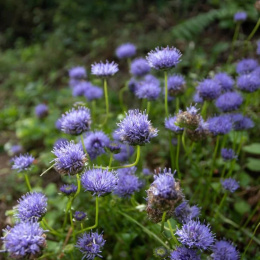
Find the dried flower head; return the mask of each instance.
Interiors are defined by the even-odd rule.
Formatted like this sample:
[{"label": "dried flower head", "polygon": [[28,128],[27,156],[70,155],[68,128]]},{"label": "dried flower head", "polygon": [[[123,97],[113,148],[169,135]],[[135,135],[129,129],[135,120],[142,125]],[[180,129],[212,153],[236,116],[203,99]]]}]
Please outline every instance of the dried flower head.
[{"label": "dried flower head", "polygon": [[200,141],[204,139],[209,135],[208,124],[208,123],[204,121],[202,117],[201,116],[198,127],[195,130],[187,129],[187,137],[194,142],[196,142]]},{"label": "dried flower head", "polygon": [[118,64],[116,64],[113,60],[111,63],[108,61],[106,61],[106,63],[101,62],[99,63],[95,63],[91,65],[91,73],[99,77],[108,77],[112,76],[117,73],[119,69],[118,68]]}]

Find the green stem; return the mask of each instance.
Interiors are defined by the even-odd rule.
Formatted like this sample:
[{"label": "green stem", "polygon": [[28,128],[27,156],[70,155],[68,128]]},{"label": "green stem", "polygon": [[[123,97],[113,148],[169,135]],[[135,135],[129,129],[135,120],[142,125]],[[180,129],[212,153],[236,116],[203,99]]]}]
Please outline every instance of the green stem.
[{"label": "green stem", "polygon": [[168,119],[169,116],[168,107],[168,90],[167,75],[167,71],[164,71],[165,85],[165,115]]},{"label": "green stem", "polygon": [[149,101],[147,101],[147,108],[146,113],[149,114],[151,105],[151,102]]},{"label": "green stem", "polygon": [[206,119],[206,115],[208,104],[209,103],[205,100],[203,104],[202,110],[201,111],[201,116],[204,118],[202,119]]},{"label": "green stem", "polygon": [[167,212],[165,211],[163,214],[161,224],[161,233],[163,233],[164,229],[165,220]]},{"label": "green stem", "polygon": [[70,220],[72,232],[74,244],[76,241],[76,236],[74,232],[74,224],[73,220],[71,206],[70,209]]},{"label": "green stem", "polygon": [[103,121],[102,126],[106,124],[109,114],[109,102],[108,98],[107,83],[107,79],[104,79],[104,93],[105,97],[106,111],[106,116],[104,122]]},{"label": "green stem", "polygon": [[70,210],[73,198],[70,197],[67,203],[66,211],[65,212],[65,216],[63,224],[63,229],[67,228],[66,227],[68,215],[68,211]]},{"label": "green stem", "polygon": [[40,177],[44,175],[46,173],[55,166],[53,165],[55,164],[52,165],[40,175]]},{"label": "green stem", "polygon": [[177,150],[176,152],[175,163],[178,174],[179,179],[181,179],[181,173],[179,167],[179,158],[180,148],[181,138],[179,134],[178,137]]},{"label": "green stem", "polygon": [[45,218],[42,218],[42,222],[46,227],[47,229],[48,227],[49,232],[56,236],[60,237],[64,237],[62,235],[55,230],[49,226]]},{"label": "green stem", "polygon": [[227,192],[226,192],[223,197],[219,205],[219,207],[218,207],[214,217],[215,220],[217,216],[220,211],[220,210],[222,207],[227,197]]},{"label": "green stem", "polygon": [[185,143],[185,138],[186,128],[185,128],[182,134],[182,144],[184,148],[185,152],[185,156],[186,155],[188,151],[187,151]]},{"label": "green stem", "polygon": [[258,29],[260,25],[260,18],[259,18],[255,26],[250,34],[246,40],[247,42],[250,41],[255,34]]},{"label": "green stem", "polygon": [[113,153],[110,153],[110,156],[108,168],[109,167],[110,169],[113,161]]},{"label": "green stem", "polygon": [[180,101],[179,97],[176,97],[175,101],[176,99],[176,115],[179,111],[180,107]]},{"label": "green stem", "polygon": [[235,30],[232,41],[231,47],[231,51],[229,56],[228,59],[227,63],[230,63],[232,61],[233,57],[234,47],[238,37],[239,33],[239,31],[241,23],[239,21],[236,25]]},{"label": "green stem", "polygon": [[92,115],[92,120],[95,121],[95,117],[96,105],[96,100],[92,100],[94,101],[91,101]]},{"label": "green stem", "polygon": [[227,164],[226,162],[221,173],[221,179],[225,177],[224,176],[226,169]]},{"label": "green stem", "polygon": [[233,160],[229,163],[231,164],[230,167],[230,168],[226,176],[228,178],[231,176],[233,169],[235,165],[235,160]]},{"label": "green stem", "polygon": [[174,241],[177,246],[179,243],[177,239],[174,234],[174,232],[171,225],[170,220],[168,220],[167,223],[170,230],[170,232]]},{"label": "green stem", "polygon": [[84,141],[83,134],[79,135],[81,136],[81,140],[83,148],[84,151],[86,155],[88,155],[87,152],[86,147]]},{"label": "green stem", "polygon": [[25,180],[28,188],[31,193],[32,189],[30,183],[29,178],[27,174],[28,173],[24,173]]},{"label": "green stem", "polygon": [[260,200],[259,200],[255,208],[247,219],[244,225],[243,224],[243,228],[245,228],[251,220],[255,214],[258,210],[260,205]]}]

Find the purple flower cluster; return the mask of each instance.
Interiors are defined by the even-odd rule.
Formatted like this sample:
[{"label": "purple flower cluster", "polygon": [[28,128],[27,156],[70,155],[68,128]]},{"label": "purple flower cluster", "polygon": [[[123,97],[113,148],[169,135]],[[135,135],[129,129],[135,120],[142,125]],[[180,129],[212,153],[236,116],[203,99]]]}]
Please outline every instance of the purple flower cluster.
[{"label": "purple flower cluster", "polygon": [[243,102],[243,98],[239,93],[235,92],[227,92],[218,97],[215,103],[217,108],[218,108],[223,112],[228,112],[236,110],[240,107]]},{"label": "purple flower cluster", "polygon": [[16,155],[22,152],[23,151],[23,147],[20,145],[13,145],[10,149],[12,155]]},{"label": "purple flower cluster", "polygon": [[171,252],[170,256],[170,260],[198,260],[202,259],[200,257],[194,249],[192,249],[184,247],[177,247],[175,251]]},{"label": "purple flower cluster", "polygon": [[221,183],[224,189],[230,191],[232,193],[236,191],[239,187],[239,186],[238,182],[235,179],[231,178],[227,178],[229,179],[221,180]]},{"label": "purple flower cluster", "polygon": [[208,124],[208,128],[211,133],[216,136],[217,135],[223,135],[229,133],[232,129],[232,122],[229,115],[222,115],[214,117],[210,118],[207,122]]},{"label": "purple flower cluster", "polygon": [[78,96],[84,96],[86,91],[90,88],[91,88],[92,84],[89,82],[85,81],[81,81],[73,87],[72,92],[73,96],[77,97]]},{"label": "purple flower cluster", "polygon": [[234,21],[239,22],[241,22],[247,19],[247,13],[243,11],[241,11],[234,14]]},{"label": "purple flower cluster", "polygon": [[19,171],[18,172],[24,171],[29,169],[29,168],[32,164],[35,159],[34,157],[29,154],[20,154],[20,155],[13,158],[12,159],[12,164],[13,162],[12,169]]},{"label": "purple flower cluster", "polygon": [[131,74],[136,77],[140,77],[144,76],[149,73],[151,69],[149,65],[145,59],[143,58],[137,58],[133,60],[131,64],[130,71]]},{"label": "purple flower cluster", "polygon": [[134,44],[130,43],[126,43],[121,45],[116,49],[116,56],[120,59],[129,58],[135,55],[136,53],[136,46]]},{"label": "purple flower cluster", "polygon": [[47,116],[48,114],[48,106],[45,104],[40,104],[36,106],[35,109],[35,115],[40,119],[41,119]]},{"label": "purple flower cluster", "polygon": [[217,98],[221,93],[221,86],[219,83],[212,79],[206,79],[199,83],[198,87],[197,85],[197,90],[199,94],[199,96],[205,100],[213,100]]},{"label": "purple flower cluster", "polygon": [[176,134],[182,134],[182,133],[184,130],[185,129],[178,126],[175,124],[176,122],[177,117],[175,115],[174,117],[170,117],[165,119],[165,128],[166,128],[172,131]]},{"label": "purple flower cluster", "polygon": [[28,193],[21,198],[18,202],[19,203],[17,208],[18,210],[17,216],[22,222],[35,221],[40,221],[47,211],[47,199],[45,195],[41,193],[35,192],[30,192],[32,193]]},{"label": "purple flower cluster", "polygon": [[92,74],[97,76],[98,77],[108,77],[112,76],[117,73],[119,69],[118,68],[118,64],[117,64],[114,62],[109,63],[109,61],[106,61],[106,63],[101,62],[99,63],[95,63],[91,65],[91,72]]},{"label": "purple flower cluster", "polygon": [[238,260],[239,258],[239,254],[234,245],[233,246],[230,242],[223,240],[219,241],[218,241],[213,245],[212,249],[212,253],[211,256],[213,260]]},{"label": "purple flower cluster", "polygon": [[78,187],[76,185],[72,184],[64,184],[61,188],[60,186],[60,190],[63,194],[67,196],[74,195],[77,191]]},{"label": "purple flower cluster", "polygon": [[81,221],[85,219],[87,215],[85,212],[80,211],[76,211],[74,215],[75,220],[77,221]]},{"label": "purple flower cluster", "polygon": [[223,73],[224,72],[220,73],[217,73],[213,79],[220,84],[223,92],[230,91],[232,91],[235,83],[231,76],[230,77],[227,73]]},{"label": "purple flower cluster", "polygon": [[260,88],[260,76],[256,74],[253,72],[254,73],[244,74],[239,76],[237,80],[237,87],[241,90],[245,92],[250,92],[248,93],[254,92]]},{"label": "purple flower cluster", "polygon": [[239,113],[234,113],[236,114],[231,114],[230,117],[233,124],[233,129],[236,131],[240,131],[249,129],[253,127],[254,127],[254,123],[249,117],[243,116],[243,115]]},{"label": "purple flower cluster", "polygon": [[237,159],[237,155],[235,153],[233,149],[230,149],[225,148],[221,149],[221,155],[225,162],[226,161],[233,160],[233,159]]},{"label": "purple flower cluster", "polygon": [[184,77],[181,75],[173,75],[168,78],[168,91],[170,96],[176,96],[184,93],[185,87],[186,87],[186,83]]},{"label": "purple flower cluster", "polygon": [[188,203],[188,201],[184,201],[177,207],[176,208],[174,212],[174,216],[179,222],[183,223],[183,222],[185,223],[192,219],[197,218],[200,214],[200,208],[196,206],[195,205],[191,207]]},{"label": "purple flower cluster", "polygon": [[111,171],[107,170],[97,169],[91,169],[84,172],[81,178],[81,181],[85,191],[89,191],[93,193],[93,195],[102,196],[112,192],[116,188],[117,182],[117,177],[115,173]]},{"label": "purple flower cluster", "polygon": [[239,62],[238,63],[236,67],[236,70],[238,74],[246,74],[251,72],[257,68],[258,64],[257,60],[253,59],[249,59],[251,58],[247,59],[244,59]]},{"label": "purple flower cluster", "polygon": [[103,96],[103,90],[99,87],[91,85],[84,93],[84,95],[86,98],[88,102],[90,102],[97,99],[101,99]]},{"label": "purple flower cluster", "polygon": [[74,67],[69,70],[69,77],[73,79],[77,79],[79,80],[87,77],[87,75],[86,71],[84,67],[76,66],[78,67]]}]

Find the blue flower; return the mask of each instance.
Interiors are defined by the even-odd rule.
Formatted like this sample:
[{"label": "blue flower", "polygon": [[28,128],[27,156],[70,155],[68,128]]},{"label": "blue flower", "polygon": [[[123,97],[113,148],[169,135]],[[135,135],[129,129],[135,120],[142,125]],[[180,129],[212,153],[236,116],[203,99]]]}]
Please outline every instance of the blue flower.
[{"label": "blue flower", "polygon": [[236,70],[238,74],[246,74],[251,72],[255,69],[257,68],[258,64],[257,60],[253,59],[244,59],[239,62],[238,63],[236,67]]},{"label": "blue flower", "polygon": [[61,130],[62,126],[61,119],[58,119],[55,123],[55,125],[56,129]]},{"label": "blue flower", "polygon": [[176,48],[167,46],[166,48],[161,48],[161,50],[158,46],[155,50],[153,50],[148,53],[146,58],[150,67],[152,67],[158,70],[166,70],[177,66],[177,65],[180,61],[181,55],[182,55],[180,51],[177,49]]},{"label": "blue flower", "polygon": [[149,65],[146,60],[147,59],[141,58],[137,58],[133,60],[131,64],[130,71],[131,74],[137,77],[141,77],[149,73],[151,69]]},{"label": "blue flower", "polygon": [[69,70],[69,77],[75,79],[79,79],[86,78],[87,74],[85,69],[84,67],[76,66],[78,67],[74,67]]},{"label": "blue flower", "polygon": [[116,56],[120,59],[129,58],[135,55],[136,53],[136,46],[134,44],[130,43],[126,43],[121,45],[116,49]]},{"label": "blue flower", "polygon": [[228,112],[236,110],[240,107],[243,102],[243,98],[239,93],[235,92],[227,92],[218,97],[215,103],[217,108],[218,108],[223,112]]},{"label": "blue flower", "polygon": [[117,182],[117,178],[116,174],[112,171],[105,170],[99,169],[91,169],[84,172],[81,178],[81,181],[85,191],[89,191],[93,193],[93,195],[102,196],[112,192],[116,188]]},{"label": "blue flower", "polygon": [[168,91],[170,96],[176,96],[184,93],[186,87],[186,83],[184,77],[181,75],[173,75],[168,78]]},{"label": "blue flower", "polygon": [[41,119],[42,118],[46,117],[48,114],[48,106],[44,104],[40,104],[36,106],[35,109],[35,115],[39,118]]},{"label": "blue flower", "polygon": [[230,115],[233,125],[233,129],[236,131],[240,131],[250,129],[250,128],[254,127],[254,122],[248,117],[241,115],[243,114],[237,113],[236,114],[232,114]]},{"label": "blue flower", "polygon": [[23,148],[21,145],[13,145],[10,149],[12,155],[16,155],[22,152]]},{"label": "blue flower", "polygon": [[100,87],[94,86],[92,86],[86,90],[84,94],[87,100],[88,101],[90,102],[97,99],[101,99],[103,96],[103,91]]},{"label": "blue flower", "polygon": [[232,122],[230,116],[226,115],[222,115],[214,117],[208,119],[207,124],[208,122],[208,128],[211,133],[216,136],[217,135],[223,135],[229,133],[232,129]]},{"label": "blue flower", "polygon": [[2,239],[4,243],[5,248],[10,255],[11,258],[18,259],[30,259],[28,258],[34,259],[41,255],[41,252],[44,247],[46,247],[46,239],[44,233],[44,231],[37,222],[23,222],[16,224],[13,228],[7,227],[5,230],[6,234]]},{"label": "blue flower", "polygon": [[29,154],[20,154],[20,155],[13,158],[12,159],[12,164],[13,162],[12,169],[18,170],[17,171],[19,172],[24,171],[29,169],[35,159],[34,157]]},{"label": "blue flower", "polygon": [[188,201],[184,201],[178,206],[176,208],[174,212],[174,216],[178,221],[182,223],[183,222],[185,223],[192,219],[197,218],[200,214],[200,208],[196,207],[198,206],[193,206],[191,207],[188,203]]},{"label": "blue flower", "polygon": [[171,252],[170,256],[170,260],[198,260],[202,259],[200,257],[195,250],[183,247],[177,247],[175,251]]},{"label": "blue flower", "polygon": [[135,90],[135,95],[140,99],[146,99],[150,101],[151,100],[155,100],[158,98],[161,91],[158,80],[153,80],[148,78],[148,81],[147,79],[141,80],[143,81],[138,82],[137,86]]},{"label": "blue flower", "polygon": [[247,13],[243,11],[241,11],[234,14],[234,21],[238,22],[243,21],[247,19]]},{"label": "blue flower", "polygon": [[123,146],[119,143],[115,141],[116,142],[110,142],[110,143],[107,147],[107,148],[111,153],[116,154],[120,153],[121,149],[121,146]]},{"label": "blue flower", "polygon": [[81,221],[85,219],[87,215],[87,214],[81,211],[76,211],[74,215],[75,220],[77,221]]},{"label": "blue flower", "polygon": [[59,138],[59,139],[55,141],[54,146],[54,147],[58,148],[64,144],[64,143],[69,142],[66,138]]},{"label": "blue flower", "polygon": [[142,183],[137,176],[134,175],[136,171],[137,168],[135,167],[129,167],[131,168],[119,169],[117,170],[118,182],[116,187],[114,191],[114,194],[120,197],[130,197],[134,192],[139,191],[139,190],[142,185]]},{"label": "blue flower", "polygon": [[182,133],[184,130],[185,129],[178,126],[175,124],[176,122],[177,117],[175,116],[173,117],[165,118],[165,128],[166,128],[172,131],[176,134],[182,134]]},{"label": "blue flower", "polygon": [[227,179],[221,180],[221,183],[224,189],[230,191],[232,193],[234,192],[240,187],[238,183],[235,179],[231,178],[229,178]]},{"label": "blue flower", "polygon": [[198,94],[200,93],[196,92],[193,97],[193,101],[196,103],[203,103],[203,98]]},{"label": "blue flower", "polygon": [[27,195],[22,196],[20,200],[18,200],[18,205],[17,210],[18,208],[18,214],[16,215],[22,222],[33,221],[40,221],[47,211],[47,199],[45,195],[41,193],[36,192],[32,192],[30,193],[25,194]]},{"label": "blue flower", "polygon": [[77,191],[78,187],[76,185],[72,184],[64,184],[61,188],[60,186],[60,190],[63,194],[67,196],[74,195]]},{"label": "blue flower", "polygon": [[52,152],[57,158],[54,159],[54,166],[55,170],[61,174],[63,174],[74,175],[80,172],[84,167],[87,160],[86,156],[83,151],[80,145],[76,144],[72,141],[70,142],[66,142],[62,144],[58,147],[54,147],[53,151]]},{"label": "blue flower", "polygon": [[260,76],[253,72],[251,73],[239,76],[237,80],[237,87],[241,90],[247,92],[253,92],[259,89],[260,85]]},{"label": "blue flower", "polygon": [[152,172],[149,170],[151,169],[145,168],[144,167],[142,173],[145,175],[152,175]]},{"label": "blue flower", "polygon": [[120,137],[120,140],[124,142],[134,146],[137,145],[143,145],[150,142],[150,139],[156,137],[158,132],[158,130],[152,127],[151,123],[148,119],[148,115],[144,112],[142,113],[137,109],[135,110],[129,110],[127,114],[126,112],[126,117],[118,124],[119,128],[117,132],[117,133]]},{"label": "blue flower", "polygon": [[79,248],[79,249],[84,255],[82,259],[94,260],[95,257],[103,257],[99,254],[102,252],[101,250],[103,247],[106,241],[103,239],[103,235],[96,232],[92,232],[90,233],[85,233],[78,239],[76,247]]},{"label": "blue flower", "polygon": [[84,143],[88,154],[89,154],[91,160],[93,160],[98,156],[104,153],[105,153],[105,148],[109,145],[110,141],[109,137],[102,131],[98,131],[94,132],[89,132],[84,139]]},{"label": "blue flower", "polygon": [[221,149],[221,155],[225,162],[226,161],[233,160],[233,159],[237,159],[237,155],[235,153],[233,149],[230,149],[225,148]]},{"label": "blue flower", "polygon": [[118,64],[116,64],[113,60],[110,64],[109,61],[106,61],[106,63],[101,62],[99,63],[95,63],[91,65],[91,73],[99,77],[107,77],[112,76],[116,73],[117,73],[119,69],[118,68]]},{"label": "blue flower", "polygon": [[73,87],[72,92],[73,96],[83,96],[85,95],[85,91],[86,93],[90,87],[91,89],[91,85],[92,86],[90,82],[84,81],[79,82],[77,85],[76,85]]},{"label": "blue flower", "polygon": [[131,146],[127,144],[120,144],[120,152],[116,154],[113,155],[114,160],[116,160],[120,162],[124,162],[128,161],[128,159],[132,156],[134,152],[134,148]]},{"label": "blue flower", "polygon": [[134,93],[137,88],[138,82],[135,78],[131,78],[128,83],[128,89],[132,92]]},{"label": "blue flower", "polygon": [[234,245],[233,246],[230,242],[223,240],[219,241],[218,241],[213,245],[212,249],[212,253],[211,256],[213,260],[238,260],[239,258],[239,254]]},{"label": "blue flower", "polygon": [[184,224],[180,230],[177,226],[176,236],[177,234],[178,236],[178,240],[184,245],[190,248],[197,248],[201,250],[206,250],[210,248],[213,244],[215,235],[211,232],[210,227],[209,225],[205,225],[200,223],[199,221],[191,220],[190,221]]},{"label": "blue flower", "polygon": [[91,121],[90,109],[83,107],[78,107],[77,109],[73,108],[69,111],[62,115],[61,121],[62,129],[63,132],[69,134],[74,135],[78,135],[89,130],[90,129]]},{"label": "blue flower", "polygon": [[213,79],[220,84],[223,92],[230,91],[232,91],[235,83],[232,77],[230,76],[226,73],[220,72],[222,73],[217,73]]},{"label": "blue flower", "polygon": [[221,93],[221,86],[219,83],[212,79],[206,79],[199,83],[198,87],[197,85],[197,90],[198,92],[200,97],[201,97],[205,100],[213,100],[217,98]]}]

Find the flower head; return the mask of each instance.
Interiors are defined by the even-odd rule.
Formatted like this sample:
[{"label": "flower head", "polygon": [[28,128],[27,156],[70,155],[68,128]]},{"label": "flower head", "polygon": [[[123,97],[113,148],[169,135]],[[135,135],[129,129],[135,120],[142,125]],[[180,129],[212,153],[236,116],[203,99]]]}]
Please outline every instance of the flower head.
[{"label": "flower head", "polygon": [[84,220],[86,218],[87,214],[81,211],[76,211],[74,215],[75,220],[80,221]]},{"label": "flower head", "polygon": [[234,245],[233,246],[230,242],[223,240],[219,241],[218,241],[213,245],[212,249],[212,253],[211,256],[213,260],[238,260],[239,258],[239,254]]},{"label": "flower head", "polygon": [[85,69],[84,67],[76,66],[78,67],[74,67],[69,70],[69,77],[75,79],[81,79],[86,78],[87,74]]},{"label": "flower head", "polygon": [[247,19],[247,13],[243,11],[240,11],[234,14],[234,21],[239,22],[241,22]]},{"label": "flower head", "polygon": [[181,75],[173,75],[168,78],[168,91],[170,96],[177,96],[183,94],[186,88],[186,83],[184,77]]},{"label": "flower head", "polygon": [[112,76],[116,73],[117,73],[119,69],[118,68],[118,64],[116,64],[113,60],[110,64],[109,61],[106,61],[106,63],[101,62],[99,63],[95,63],[91,65],[91,73],[99,77],[107,77]]},{"label": "flower head", "polygon": [[198,92],[200,97],[201,97],[205,100],[213,100],[217,98],[221,93],[221,86],[219,83],[212,79],[206,79],[199,83],[198,87],[197,85],[197,90]]},{"label": "flower head", "polygon": [[209,134],[208,126],[208,122],[205,122],[202,117],[200,117],[198,127],[195,129],[187,129],[187,136],[194,142],[200,141],[206,138]]},{"label": "flower head", "polygon": [[128,89],[132,92],[134,93],[137,88],[138,82],[135,78],[132,77],[129,81],[128,84]]},{"label": "flower head", "polygon": [[222,73],[217,73],[213,79],[220,84],[223,92],[230,91],[232,91],[235,83],[231,76],[230,76],[226,73],[220,72]]},{"label": "flower head", "polygon": [[137,83],[137,88],[136,86],[135,92],[136,96],[140,99],[155,100],[158,98],[161,91],[158,80],[155,77],[155,80],[147,79],[145,79]]},{"label": "flower head", "polygon": [[66,143],[70,142],[65,138],[58,138],[60,139],[56,140],[53,147],[59,148],[61,146],[65,143],[68,142]]},{"label": "flower head", "polygon": [[110,143],[107,147],[107,148],[111,153],[116,154],[120,153],[121,149],[121,144],[118,142],[110,142]]},{"label": "flower head", "polygon": [[54,147],[53,151],[52,152],[57,158],[54,159],[54,168],[61,174],[75,175],[83,169],[87,160],[86,156],[83,151],[80,145],[76,144],[72,141],[70,142],[66,142],[60,145],[60,147]]},{"label": "flower head", "polygon": [[23,147],[20,145],[13,145],[12,147],[11,145],[10,151],[12,155],[16,155],[21,153],[23,151]]},{"label": "flower head", "polygon": [[129,167],[131,168],[119,169],[117,170],[118,182],[116,187],[114,191],[114,194],[120,197],[130,197],[134,192],[139,191],[139,190],[142,185],[142,183],[137,176],[134,175],[136,170],[136,167]]},{"label": "flower head", "polygon": [[153,174],[152,173],[150,170],[151,169],[145,168],[143,168],[142,172],[143,174],[148,176]]},{"label": "flower head", "polygon": [[196,92],[193,97],[193,101],[196,103],[203,103],[203,98],[198,94],[200,93]]},{"label": "flower head", "polygon": [[248,92],[250,93],[255,91],[259,89],[260,85],[260,76],[253,72],[252,73],[241,75],[238,77],[237,82],[237,86],[241,91]]},{"label": "flower head", "polygon": [[89,132],[84,139],[84,143],[88,154],[89,154],[91,160],[93,160],[98,156],[104,153],[105,153],[105,148],[109,145],[110,141],[109,137],[102,131],[98,131],[94,132]]},{"label": "flower head", "polygon": [[247,59],[244,59],[239,62],[238,63],[236,67],[236,70],[238,74],[246,74],[251,72],[255,69],[257,68],[258,64],[257,60],[253,59],[249,59],[251,58]]},{"label": "flower head", "polygon": [[87,92],[90,87],[91,89],[92,84],[90,82],[84,81],[80,81],[78,84],[73,87],[72,92],[73,96],[84,96],[85,92]]},{"label": "flower head", "polygon": [[154,255],[156,258],[165,259],[166,256],[167,258],[168,253],[169,253],[167,249],[164,247],[157,247],[159,248],[155,248],[154,251]]},{"label": "flower head", "polygon": [[90,87],[86,90],[84,94],[87,100],[88,101],[90,102],[97,99],[101,99],[103,95],[103,90],[99,87],[90,85],[92,86]]},{"label": "flower head", "polygon": [[235,114],[231,114],[231,120],[233,124],[233,129],[236,131],[246,130],[251,128],[254,127],[254,122],[248,117],[241,115],[243,114],[237,113]]},{"label": "flower head", "polygon": [[105,170],[99,169],[91,169],[84,172],[81,178],[81,181],[85,191],[89,191],[93,193],[93,195],[102,196],[112,192],[116,187],[117,183],[117,178],[116,174],[112,171]]},{"label": "flower head", "polygon": [[135,55],[136,53],[136,46],[134,44],[130,43],[126,43],[121,45],[116,49],[116,56],[120,59],[129,58]]},{"label": "flower head", "polygon": [[17,216],[22,222],[31,221],[40,221],[47,211],[47,199],[45,195],[41,193],[35,192],[30,192],[32,193],[28,193],[21,198],[18,202],[18,212]]},{"label": "flower head", "polygon": [[74,195],[77,191],[78,187],[76,185],[72,184],[64,184],[64,185],[60,187],[60,191],[65,195],[67,196]]},{"label": "flower head", "polygon": [[192,219],[197,218],[200,214],[200,208],[199,208],[196,206],[189,207],[191,206],[188,203],[188,201],[185,201],[180,204],[180,205],[176,207],[174,212],[174,216],[178,221],[182,223],[183,222],[185,223]]},{"label": "flower head", "polygon": [[215,103],[217,108],[218,108],[223,112],[228,112],[236,110],[240,107],[243,102],[243,98],[239,93],[235,92],[227,92],[218,97]]},{"label": "flower head", "polygon": [[147,55],[146,59],[147,59],[149,65],[157,70],[164,70],[169,69],[173,67],[176,67],[180,60],[182,53],[177,49],[176,48],[167,46],[166,48],[161,48],[161,50],[158,46],[155,50],[150,51]]},{"label": "flower head", "polygon": [[12,258],[17,259],[35,259],[40,255],[43,248],[46,247],[46,241],[44,231],[37,222],[23,222],[16,224],[13,228],[7,227],[5,236],[2,239],[4,243],[5,248]]},{"label": "flower head", "polygon": [[102,258],[103,257],[99,254],[102,252],[101,250],[103,247],[106,241],[103,239],[103,235],[96,232],[92,232],[90,233],[85,233],[78,239],[76,247],[84,254],[83,259],[85,258],[89,260],[95,260],[93,259],[97,256]]},{"label": "flower head", "polygon": [[130,69],[130,73],[136,77],[141,77],[149,73],[151,69],[149,65],[146,60],[147,59],[141,58],[136,58],[136,59],[132,61]]},{"label": "flower head", "polygon": [[208,128],[211,133],[216,136],[217,135],[223,135],[229,133],[232,129],[232,122],[230,116],[226,115],[222,115],[214,117],[208,119],[207,124],[208,122]]},{"label": "flower head", "polygon": [[119,128],[117,132],[117,133],[120,137],[121,141],[122,141],[129,144],[134,146],[137,145],[143,145],[150,142],[150,139],[156,137],[157,135],[158,130],[152,127],[151,123],[148,119],[148,115],[144,112],[142,113],[137,109],[135,110],[129,110],[127,114],[126,112],[126,117],[118,124]]},{"label": "flower head", "polygon": [[233,160],[233,159],[237,159],[237,155],[235,153],[233,149],[230,149],[225,148],[221,149],[221,155],[225,162],[226,161]]},{"label": "flower head", "polygon": [[173,117],[165,118],[165,128],[166,128],[172,131],[176,134],[182,134],[182,133],[184,130],[185,129],[178,126],[175,124],[176,122],[177,117],[175,116]]},{"label": "flower head", "polygon": [[13,162],[12,169],[18,170],[17,171],[19,172],[24,171],[29,169],[29,168],[32,164],[35,159],[34,157],[29,154],[20,154],[20,155],[13,158],[12,159],[12,164]]},{"label": "flower head", "polygon": [[190,221],[184,224],[181,229],[177,228],[176,234],[178,235],[178,240],[184,245],[190,248],[197,248],[202,250],[206,250],[212,246],[214,242],[214,239],[215,235],[211,232],[210,227],[209,225],[205,225],[200,223],[199,221],[191,220]]},{"label": "flower head", "polygon": [[40,119],[46,117],[48,114],[48,106],[44,104],[40,104],[36,106],[35,109],[35,115]]},{"label": "flower head", "polygon": [[90,129],[91,121],[90,111],[88,108],[82,107],[78,107],[77,109],[73,108],[69,111],[62,115],[61,123],[62,127],[62,131],[65,133],[73,135],[78,135],[89,130]]},{"label": "flower head", "polygon": [[229,178],[227,179],[221,180],[221,183],[224,189],[230,191],[232,193],[234,192],[240,187],[238,183],[235,179],[231,178]]},{"label": "flower head", "polygon": [[127,144],[120,144],[120,152],[118,153],[113,155],[115,161],[116,160],[121,162],[125,162],[129,160],[128,159],[132,156],[134,152],[134,148],[131,146]]},{"label": "flower head", "polygon": [[171,252],[170,256],[170,260],[198,260],[202,259],[200,257],[195,250],[188,248],[181,246],[183,247],[177,247],[175,251]]}]

